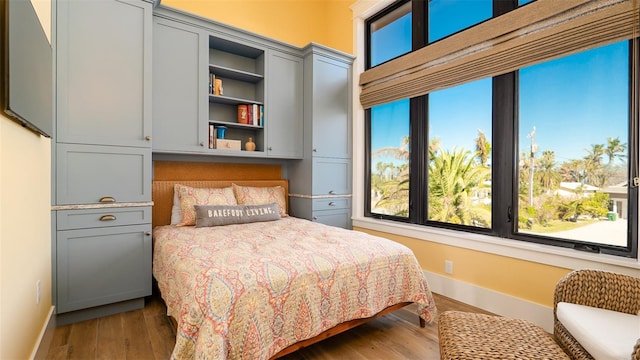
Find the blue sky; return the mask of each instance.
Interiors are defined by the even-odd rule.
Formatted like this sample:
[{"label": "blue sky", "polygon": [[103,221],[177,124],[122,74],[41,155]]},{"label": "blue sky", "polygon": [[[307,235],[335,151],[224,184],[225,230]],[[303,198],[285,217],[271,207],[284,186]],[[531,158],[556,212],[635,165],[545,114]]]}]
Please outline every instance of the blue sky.
[{"label": "blue sky", "polygon": [[[625,41],[553,61],[536,65],[520,70],[520,136],[521,151],[529,149],[530,141],[526,136],[535,125],[539,155],[545,150],[555,150],[557,162],[584,157],[591,144],[605,144],[608,137],[619,137],[623,143],[628,143],[628,43]],[[484,79],[450,89],[446,89],[430,94],[430,136],[439,138],[443,148],[463,147],[473,151],[479,129],[485,132],[491,143],[491,79]],[[452,1],[434,0],[430,3],[432,11],[430,37],[433,41],[485,19],[491,14],[487,10],[485,1],[471,0]],[[385,105],[373,110],[372,150],[384,147],[398,147],[403,136],[408,135],[408,101],[401,101],[402,106]],[[385,61],[410,50],[410,19],[408,15],[377,31],[373,42],[376,55],[372,60],[374,64]],[[375,47],[377,40],[388,44],[391,38],[391,47]]]}]

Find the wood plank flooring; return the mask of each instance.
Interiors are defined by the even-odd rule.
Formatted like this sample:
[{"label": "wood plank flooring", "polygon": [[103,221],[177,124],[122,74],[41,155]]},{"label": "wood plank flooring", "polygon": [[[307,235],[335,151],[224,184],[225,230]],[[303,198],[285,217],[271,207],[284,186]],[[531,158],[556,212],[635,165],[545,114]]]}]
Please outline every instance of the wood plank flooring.
[{"label": "wood plank flooring", "polygon": [[[99,359],[133,359],[138,360],[169,359],[175,343],[175,335],[166,316],[166,307],[156,295],[148,298],[144,309],[119,314],[59,327],[55,331],[47,359],[80,359],[84,360]],[[437,321],[423,328],[419,327],[415,304],[404,308],[289,355],[280,359],[286,360],[389,359],[439,359]],[[439,312],[454,310],[488,313],[487,312],[434,293],[435,300]]]}]

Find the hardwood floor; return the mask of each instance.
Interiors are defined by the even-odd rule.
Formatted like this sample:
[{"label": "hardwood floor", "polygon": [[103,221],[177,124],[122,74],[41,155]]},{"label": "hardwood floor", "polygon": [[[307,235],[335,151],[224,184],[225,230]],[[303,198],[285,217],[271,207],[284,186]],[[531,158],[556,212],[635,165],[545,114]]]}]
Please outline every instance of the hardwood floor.
[{"label": "hardwood floor", "polygon": [[[175,343],[175,336],[166,316],[166,308],[159,298],[153,296],[148,299],[144,309],[124,313],[59,327],[55,331],[47,359],[80,359],[84,360],[97,359],[169,359]],[[307,359],[312,360],[359,359],[439,359],[437,321],[423,328],[419,328],[415,305],[411,305],[404,308],[289,355],[280,359],[287,360]],[[434,293],[438,311],[455,310],[488,313],[484,311]]]}]

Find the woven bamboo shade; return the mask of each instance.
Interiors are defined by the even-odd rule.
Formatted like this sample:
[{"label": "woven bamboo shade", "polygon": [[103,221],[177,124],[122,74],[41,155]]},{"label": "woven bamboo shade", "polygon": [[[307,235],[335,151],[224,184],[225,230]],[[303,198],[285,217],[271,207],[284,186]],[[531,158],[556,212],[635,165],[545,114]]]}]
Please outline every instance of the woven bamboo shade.
[{"label": "woven bamboo shade", "polygon": [[364,108],[405,98],[420,96],[436,90],[506,73],[531,65],[615,42],[638,37],[640,19],[638,0],[538,0],[501,16],[489,20],[437,42],[366,71],[360,75],[361,94],[360,99]]}]

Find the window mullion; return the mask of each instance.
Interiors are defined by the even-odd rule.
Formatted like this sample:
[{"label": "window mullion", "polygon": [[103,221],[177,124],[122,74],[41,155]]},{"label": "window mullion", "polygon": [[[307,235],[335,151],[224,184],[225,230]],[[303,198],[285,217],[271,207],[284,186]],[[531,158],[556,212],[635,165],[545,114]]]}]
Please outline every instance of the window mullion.
[{"label": "window mullion", "polygon": [[517,222],[516,200],[513,196],[517,196],[517,188],[514,179],[517,179],[515,167],[515,142],[517,131],[514,120],[516,116],[517,93],[516,88],[517,74],[514,72],[498,76],[493,78],[493,92],[492,157],[492,231],[500,237],[511,237],[514,222]]},{"label": "window mullion", "polygon": [[412,98],[410,102],[411,125],[410,162],[410,219],[412,223],[425,224],[427,217],[427,200],[428,176],[427,172],[428,166],[428,146],[427,96],[420,96],[422,97]]}]

